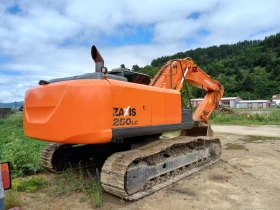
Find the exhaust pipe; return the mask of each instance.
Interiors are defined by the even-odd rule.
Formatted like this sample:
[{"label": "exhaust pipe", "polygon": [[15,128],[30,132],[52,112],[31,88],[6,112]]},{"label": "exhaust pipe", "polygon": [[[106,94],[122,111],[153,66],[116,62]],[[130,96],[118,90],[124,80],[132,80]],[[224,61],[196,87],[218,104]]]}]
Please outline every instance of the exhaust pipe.
[{"label": "exhaust pipe", "polygon": [[104,61],[102,57],[95,46],[93,45],[91,49],[91,54],[92,58],[95,62],[96,63],[95,72],[101,72],[101,68],[104,67]]}]

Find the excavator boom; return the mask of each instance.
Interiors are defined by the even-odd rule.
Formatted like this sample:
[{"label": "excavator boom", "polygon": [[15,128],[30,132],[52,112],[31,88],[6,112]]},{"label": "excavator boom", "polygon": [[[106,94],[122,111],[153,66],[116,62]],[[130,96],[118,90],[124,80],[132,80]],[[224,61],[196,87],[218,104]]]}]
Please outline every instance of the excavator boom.
[{"label": "excavator boom", "polygon": [[198,88],[206,91],[205,97],[196,110],[193,115],[194,120],[207,124],[210,116],[212,112],[218,105],[219,100],[221,99],[224,92],[224,87],[217,81],[213,79],[207,74],[203,71],[193,62],[191,58],[187,58],[183,59],[178,59],[169,61],[163,66],[150,83],[149,86],[159,87],[163,88],[176,89],[180,92],[185,82]]}]

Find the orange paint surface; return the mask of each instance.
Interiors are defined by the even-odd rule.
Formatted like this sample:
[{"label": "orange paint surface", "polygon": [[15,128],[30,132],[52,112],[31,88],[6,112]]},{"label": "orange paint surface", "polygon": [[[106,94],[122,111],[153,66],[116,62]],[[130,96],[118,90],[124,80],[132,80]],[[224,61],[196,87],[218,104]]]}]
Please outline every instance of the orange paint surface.
[{"label": "orange paint surface", "polygon": [[24,110],[24,129],[25,135],[37,139],[54,142],[81,144],[90,144],[105,143],[112,140],[112,128],[122,128],[169,124],[176,123],[181,123],[181,96],[178,90],[165,89],[138,84],[108,79],[95,79],[91,80],[74,80],[55,83],[31,88],[26,92]]}]

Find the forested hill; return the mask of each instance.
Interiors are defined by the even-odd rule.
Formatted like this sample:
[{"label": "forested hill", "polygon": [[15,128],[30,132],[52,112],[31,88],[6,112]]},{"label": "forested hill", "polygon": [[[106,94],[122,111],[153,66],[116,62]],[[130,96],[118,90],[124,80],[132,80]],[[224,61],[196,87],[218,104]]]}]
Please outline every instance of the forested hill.
[{"label": "forested hill", "polygon": [[20,108],[18,107],[23,106],[23,101],[19,101],[21,102],[17,102],[5,103],[0,102],[0,108],[10,108],[15,109],[15,107]]},{"label": "forested hill", "polygon": [[[170,56],[165,56],[152,60],[151,65],[141,68],[136,65],[133,66],[133,70],[147,74],[152,78],[160,68],[160,67],[170,59],[191,57],[198,66],[212,77],[220,82],[225,88],[225,97],[233,97],[238,96],[244,99],[271,99],[273,94],[280,94],[280,33],[276,33],[278,34],[267,37],[263,40],[254,40],[239,42],[235,44],[226,44],[218,46],[214,46],[181,52]],[[191,88],[192,97],[201,97],[206,94],[196,88]]]}]

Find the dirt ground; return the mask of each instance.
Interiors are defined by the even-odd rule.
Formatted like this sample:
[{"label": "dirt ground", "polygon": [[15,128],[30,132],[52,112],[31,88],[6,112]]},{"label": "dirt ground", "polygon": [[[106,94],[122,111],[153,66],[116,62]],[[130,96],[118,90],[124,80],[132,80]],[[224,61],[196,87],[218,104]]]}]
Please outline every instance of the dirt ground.
[{"label": "dirt ground", "polygon": [[[124,201],[117,197],[106,194],[104,204],[100,209],[117,210],[132,210],[136,209],[151,210],[183,210],[187,209],[200,210],[210,209],[221,210],[237,209],[242,210],[260,210],[265,209],[276,210],[280,210],[280,126],[212,126],[216,136],[220,138],[223,144],[223,152],[221,160],[216,164],[192,175],[149,196],[136,202],[132,202]],[[40,193],[25,195],[22,208],[23,210],[44,209],[60,210],[77,209],[93,209],[89,201],[80,201],[81,194],[51,198],[44,194]]]}]

